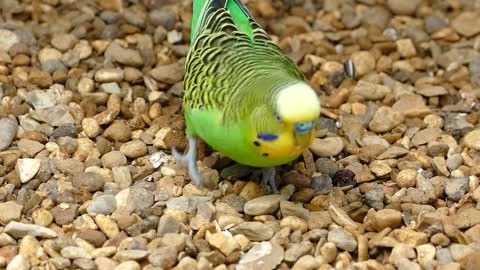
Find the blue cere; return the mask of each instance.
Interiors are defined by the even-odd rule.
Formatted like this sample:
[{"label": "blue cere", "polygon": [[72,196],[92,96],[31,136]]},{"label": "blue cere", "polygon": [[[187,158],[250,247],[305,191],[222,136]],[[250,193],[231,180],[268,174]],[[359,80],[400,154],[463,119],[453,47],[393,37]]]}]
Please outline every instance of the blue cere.
[{"label": "blue cere", "polygon": [[311,122],[299,123],[295,124],[295,132],[299,134],[305,134],[311,131],[315,126],[315,122],[313,121]]},{"label": "blue cere", "polygon": [[259,134],[258,133],[257,138],[264,141],[273,141],[277,139],[278,139],[278,135],[274,134]]}]

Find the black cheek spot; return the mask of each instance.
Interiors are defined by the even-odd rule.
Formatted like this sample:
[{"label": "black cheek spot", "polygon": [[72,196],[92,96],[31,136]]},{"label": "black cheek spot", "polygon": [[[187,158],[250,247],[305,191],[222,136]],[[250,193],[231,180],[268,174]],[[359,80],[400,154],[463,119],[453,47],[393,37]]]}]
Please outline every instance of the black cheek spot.
[{"label": "black cheek spot", "polygon": [[266,153],[261,154],[266,157],[269,156],[269,155],[270,154]]},{"label": "black cheek spot", "polygon": [[258,147],[260,146],[260,143],[258,141],[254,141],[253,144]]}]

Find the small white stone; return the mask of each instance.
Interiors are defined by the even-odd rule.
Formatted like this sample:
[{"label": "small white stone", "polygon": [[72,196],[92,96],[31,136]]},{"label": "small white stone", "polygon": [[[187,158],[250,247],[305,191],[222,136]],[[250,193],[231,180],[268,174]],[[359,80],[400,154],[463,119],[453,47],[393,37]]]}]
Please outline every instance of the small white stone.
[{"label": "small white stone", "polygon": [[25,183],[29,181],[36,175],[40,168],[41,164],[41,160],[37,159],[34,159],[26,158],[24,159],[18,159],[16,166],[16,172],[22,183]]},{"label": "small white stone", "polygon": [[29,261],[26,256],[20,255],[16,255],[11,261],[6,268],[6,270],[26,270],[30,269],[30,265]]}]

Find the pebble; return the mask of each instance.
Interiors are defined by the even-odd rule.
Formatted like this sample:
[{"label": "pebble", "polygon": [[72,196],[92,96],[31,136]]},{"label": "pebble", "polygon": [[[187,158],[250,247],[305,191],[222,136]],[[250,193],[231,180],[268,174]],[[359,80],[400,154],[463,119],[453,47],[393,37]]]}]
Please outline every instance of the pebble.
[{"label": "pebble", "polygon": [[288,263],[294,263],[299,260],[299,258],[303,256],[308,254],[312,249],[313,248],[313,244],[309,242],[304,242],[302,243],[297,243],[292,245],[291,247],[287,249],[284,255],[284,260]]},{"label": "pebble", "polygon": [[72,48],[78,41],[76,37],[72,34],[59,34],[52,37],[51,42],[52,46],[59,50],[64,52]]},{"label": "pebble", "polygon": [[38,208],[33,211],[32,216],[33,222],[37,225],[43,226],[46,227],[50,225],[53,221],[54,218],[51,212],[43,208]]},{"label": "pebble", "polygon": [[132,136],[130,128],[125,121],[115,121],[107,128],[105,130],[103,134],[106,139],[117,142],[127,142],[131,137]]},{"label": "pebble", "polygon": [[329,138],[321,139],[315,138],[312,144],[309,148],[312,153],[320,157],[329,157],[338,155],[343,149],[344,147],[344,143],[342,139],[338,137],[327,137]]},{"label": "pebble", "polygon": [[79,189],[91,192],[99,191],[100,190],[104,187],[105,181],[102,176],[94,172],[86,172],[84,173],[80,173],[73,177],[72,184]]},{"label": "pebble", "polygon": [[30,263],[27,257],[22,255],[17,255],[10,261],[11,262],[7,265],[6,270],[29,270],[30,268]]},{"label": "pebble", "polygon": [[453,178],[447,181],[447,182],[445,186],[445,193],[449,199],[455,201],[459,201],[468,191],[469,182],[469,178],[467,177],[462,177],[460,178]]},{"label": "pebble", "polygon": [[384,191],[380,188],[375,188],[365,193],[365,198],[367,205],[368,205],[376,210],[380,210],[384,208],[384,199],[385,195]]},{"label": "pebble", "polygon": [[126,261],[119,264],[120,265],[115,266],[114,270],[140,270],[141,268],[140,264],[138,262],[134,261]]},{"label": "pebble", "polygon": [[236,234],[241,234],[245,236],[252,241],[265,241],[269,240],[273,237],[274,231],[268,226],[260,222],[256,222],[254,221],[252,222],[245,222],[231,229],[232,232]]},{"label": "pebble", "polygon": [[357,51],[359,52],[354,52],[351,57],[351,59],[355,67],[357,76],[361,77],[362,76],[374,70],[376,65],[375,60],[375,59],[371,53],[367,51]]},{"label": "pebble", "polygon": [[415,262],[413,262],[405,258],[403,258],[399,260],[398,264],[397,269],[402,270],[420,270],[422,269],[420,265]]},{"label": "pebble", "polygon": [[397,265],[401,259],[412,259],[416,258],[416,254],[414,248],[411,247],[405,244],[398,244],[393,247],[393,248],[391,253],[388,259],[389,262],[394,264]]},{"label": "pebble", "polygon": [[395,181],[400,188],[404,188],[415,187],[418,173],[416,170],[412,169],[405,169],[400,171],[397,175],[395,179]]},{"label": "pebble", "polygon": [[111,151],[107,153],[100,159],[104,168],[108,168],[110,169],[114,167],[123,166],[127,165],[127,159],[125,155],[122,152],[118,151]]},{"label": "pebble", "polygon": [[15,167],[15,170],[19,178],[22,183],[26,183],[32,179],[34,178],[34,177],[38,172],[40,168],[42,162],[38,159],[34,159],[27,158],[23,159],[18,159],[17,163]]},{"label": "pebble", "polygon": [[324,174],[328,174],[331,178],[339,169],[338,165],[333,161],[328,158],[320,158],[315,161],[316,169],[317,167],[317,172]]},{"label": "pebble", "polygon": [[148,258],[149,262],[154,266],[160,267],[164,269],[168,269],[174,266],[177,262],[177,251],[174,247],[168,246],[164,246],[166,247],[160,247],[153,250],[151,252]]},{"label": "pebble", "polygon": [[417,259],[420,265],[425,268],[435,259],[436,251],[436,247],[431,244],[425,244],[416,247],[417,255]]},{"label": "pebble", "polygon": [[264,269],[269,270],[274,269],[282,261],[284,256],[284,252],[283,248],[279,245],[275,243],[267,242],[260,242],[254,246],[240,259],[236,268],[238,270]]},{"label": "pebble", "polygon": [[178,62],[175,63],[166,65],[161,65],[151,70],[149,74],[156,80],[160,82],[171,84],[173,84],[179,82],[183,79],[184,73],[184,69],[182,64]]},{"label": "pebble", "polygon": [[333,184],[332,180],[330,176],[323,174],[325,175],[318,176],[314,176],[312,179],[312,187],[314,190],[316,194],[323,195],[329,194],[332,190],[333,188]]},{"label": "pebble", "polygon": [[413,137],[411,141],[414,146],[417,146],[422,145],[428,143],[428,142],[436,139],[442,134],[442,130],[438,128],[427,128],[417,132]]},{"label": "pebble", "polygon": [[475,208],[469,208],[457,213],[454,219],[454,225],[460,229],[464,229],[469,228],[477,224],[480,224],[480,210]]},{"label": "pebble", "polygon": [[480,24],[476,18],[477,18],[478,14],[474,12],[463,12],[452,20],[451,25],[455,30],[456,31],[462,35],[468,37],[472,36],[480,32]]},{"label": "pebble", "polygon": [[[392,91],[387,87],[382,85],[376,84],[361,80],[355,86],[352,93],[363,97],[368,100],[379,100],[383,99],[386,95],[390,93]],[[388,112],[395,112],[389,107],[385,107],[381,110],[388,110]]]},{"label": "pebble", "polygon": [[353,252],[357,247],[357,242],[353,236],[348,232],[341,228],[337,228],[328,232],[328,241],[333,243],[339,248],[346,251]]},{"label": "pebble", "polygon": [[70,259],[76,259],[83,258],[90,259],[91,257],[91,255],[86,251],[83,248],[74,246],[66,246],[60,250],[60,254],[65,258]]},{"label": "pebble", "polygon": [[116,194],[115,198],[116,202],[116,208],[123,212],[125,214],[150,208],[154,203],[154,194],[149,190],[142,187],[134,186],[129,188],[124,189]]},{"label": "pebble", "polygon": [[216,248],[226,256],[228,256],[234,252],[240,249],[240,247],[234,239],[234,238],[230,237],[223,233],[215,233],[213,234],[207,233],[205,239],[212,247]]},{"label": "pebble", "polygon": [[428,115],[431,111],[426,105],[422,97],[418,95],[404,95],[393,104],[392,109],[401,112],[406,117],[419,117]]},{"label": "pebble", "polygon": [[93,245],[95,247],[101,247],[106,240],[107,240],[104,234],[101,232],[97,230],[93,229],[86,229],[80,232],[79,231],[78,237],[85,240],[89,243]]},{"label": "pebble", "polygon": [[468,133],[464,138],[465,145],[470,148],[473,149],[480,151],[480,129],[476,129]]},{"label": "pebble", "polygon": [[412,15],[417,9],[417,8],[422,1],[420,0],[413,0],[409,2],[408,3],[403,1],[397,0],[387,0],[387,5],[392,12],[397,15]]},{"label": "pebble", "polygon": [[139,140],[133,140],[131,141],[126,143],[121,146],[119,150],[128,158],[138,158],[143,156],[147,154],[147,146],[143,141]]},{"label": "pebble", "polygon": [[[100,83],[104,83],[121,82],[124,78],[124,72],[122,69],[118,68],[103,68],[105,69],[100,69],[95,72],[95,81]],[[85,93],[92,92],[92,84],[92,80],[88,78],[83,78],[83,82]],[[79,87],[82,81],[82,79],[79,83]]]},{"label": "pebble", "polygon": [[283,195],[274,194],[270,195],[262,196],[246,202],[243,208],[245,214],[255,216],[270,214],[274,213],[275,211],[279,209],[280,201],[284,198]]},{"label": "pebble", "polygon": [[395,110],[389,107],[383,106],[378,109],[369,125],[370,130],[377,132],[385,132],[391,130],[400,124],[404,122],[404,117],[402,113]]},{"label": "pebble", "polygon": [[6,226],[5,225],[4,232],[10,235],[15,238],[21,238],[27,235],[31,235],[35,237],[46,238],[52,238],[57,236],[56,232],[48,228],[43,227],[38,225],[30,224],[26,224],[14,221],[10,221]]},{"label": "pebble", "polygon": [[102,195],[95,197],[89,205],[87,209],[87,213],[92,214],[109,214],[113,213],[116,209],[117,207],[116,203],[115,196],[114,196],[110,194],[104,194],[106,195]]},{"label": "pebble", "polygon": [[95,216],[95,222],[100,230],[109,238],[111,238],[115,236],[120,233],[120,231],[117,224],[110,218],[102,214],[99,214]]},{"label": "pebble", "polygon": [[307,222],[303,219],[296,216],[286,216],[288,217],[284,217],[280,222],[280,227],[282,228],[287,227],[291,229],[293,231],[299,230],[300,231],[303,233],[307,232],[308,228],[308,226]]},{"label": "pebble", "polygon": [[298,259],[293,266],[292,269],[297,270],[305,269],[306,270],[311,270],[318,269],[320,266],[320,264],[313,256],[309,255],[305,255]]},{"label": "pebble", "polygon": [[124,65],[137,67],[142,65],[143,64],[143,60],[139,52],[135,49],[123,48],[117,43],[116,42],[112,42],[108,47],[105,52],[105,57],[112,60],[116,62]]},{"label": "pebble", "polygon": [[17,128],[18,126],[16,122],[14,122],[7,118],[1,118],[0,121],[0,151],[4,150],[10,146],[17,132]]},{"label": "pebble", "polygon": [[13,201],[9,201],[4,203],[0,203],[0,223],[3,225],[7,225],[9,222],[14,221],[19,221],[23,208],[23,206]]},{"label": "pebble", "polygon": [[53,215],[55,222],[56,223],[60,225],[65,225],[71,223],[75,219],[78,214],[78,205],[74,204],[62,203],[52,209],[51,211]]}]

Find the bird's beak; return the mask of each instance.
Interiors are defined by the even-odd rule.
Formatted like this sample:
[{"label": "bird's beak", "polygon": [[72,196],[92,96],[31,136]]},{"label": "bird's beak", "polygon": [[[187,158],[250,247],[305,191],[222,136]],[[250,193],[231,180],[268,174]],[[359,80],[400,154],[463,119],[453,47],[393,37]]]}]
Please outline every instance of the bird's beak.
[{"label": "bird's beak", "polygon": [[303,149],[304,149],[310,146],[310,145],[313,141],[314,137],[314,134],[313,129],[312,131],[304,134],[295,133],[295,138],[296,148],[298,148],[298,150]]}]

